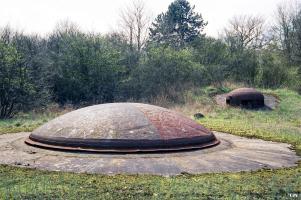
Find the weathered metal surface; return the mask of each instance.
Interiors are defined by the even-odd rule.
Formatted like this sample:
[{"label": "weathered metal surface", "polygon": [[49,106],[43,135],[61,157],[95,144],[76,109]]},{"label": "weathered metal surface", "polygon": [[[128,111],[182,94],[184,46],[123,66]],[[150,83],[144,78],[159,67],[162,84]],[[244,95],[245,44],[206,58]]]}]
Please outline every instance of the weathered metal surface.
[{"label": "weathered metal surface", "polygon": [[182,115],[170,110],[155,106],[143,104],[135,104],[135,106],[139,108],[149,120],[157,129],[160,134],[160,138],[166,140],[179,138],[204,137],[212,136],[212,132],[211,132],[199,124],[192,120]]},{"label": "weathered metal surface", "polygon": [[223,133],[213,132],[221,141],[220,145],[200,150],[159,153],[157,152],[145,154],[123,154],[85,153],[58,151],[49,150],[41,148],[36,148],[25,144],[24,139],[28,137],[31,133],[20,133],[0,135],[0,164],[3,164],[43,170],[85,173],[110,174],[152,174],[168,176],[169,175],[177,175],[183,173],[190,173],[194,174],[205,173],[225,172],[252,171],[264,168],[279,168],[296,166],[296,162],[300,159],[288,144],[245,138]]},{"label": "weathered metal surface", "polygon": [[141,144],[140,140],[138,145],[135,141],[128,141],[126,140],[121,143],[113,141],[107,142],[97,142],[96,146],[91,146],[91,143],[84,141],[87,144],[81,145],[83,144],[78,144],[79,142],[78,140],[74,140],[76,145],[72,146],[71,147],[69,141],[63,140],[61,141],[65,144],[61,144],[56,140],[51,143],[47,142],[40,142],[35,140],[31,140],[30,137],[25,140],[26,144],[37,147],[42,147],[48,149],[56,149],[68,151],[87,152],[91,152],[114,153],[125,153],[148,152],[166,152],[184,150],[188,150],[201,149],[214,146],[220,143],[217,139],[212,142],[204,143],[203,138],[200,143],[199,138],[193,138],[186,140],[182,139],[175,142],[169,141],[168,146],[161,141],[152,141]]},{"label": "weathered metal surface", "polygon": [[218,144],[219,142],[215,137],[213,133],[203,127],[194,121],[175,112],[164,108],[145,104],[131,103],[113,103],[111,104],[104,104],[88,107],[71,112],[59,117],[40,127],[33,132],[25,142],[30,145],[41,147],[67,150],[86,151],[109,152],[125,152],[154,151],[169,151],[210,147]]},{"label": "weathered metal surface", "polygon": [[263,107],[265,106],[264,101],[264,95],[260,92],[252,88],[238,88],[240,89],[236,89],[227,94],[226,99],[226,104],[234,106],[239,106],[247,108],[258,108]]}]

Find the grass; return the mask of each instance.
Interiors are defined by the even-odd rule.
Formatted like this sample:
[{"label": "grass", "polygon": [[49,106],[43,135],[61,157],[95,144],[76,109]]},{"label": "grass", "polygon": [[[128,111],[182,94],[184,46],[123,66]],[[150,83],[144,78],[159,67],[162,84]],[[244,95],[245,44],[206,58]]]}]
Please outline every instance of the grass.
[{"label": "grass", "polygon": [[0,134],[8,133],[25,132],[29,132],[33,130],[39,126],[45,123],[51,119],[55,116],[57,116],[55,114],[51,115],[48,115],[31,113],[29,114],[23,115],[17,118],[9,119],[0,121]]},{"label": "grass", "polygon": [[213,130],[228,132],[236,135],[253,138],[258,138],[262,139],[288,143],[292,144],[297,151],[301,154],[301,96],[294,92],[282,89],[273,91],[269,90],[262,90],[266,93],[271,93],[277,96],[281,102],[275,110],[271,111],[260,110],[254,111],[236,108],[228,108],[214,107],[214,112],[208,114],[206,118],[199,120],[200,123]]},{"label": "grass", "polygon": [[223,174],[185,175],[174,177],[146,176],[136,176],[118,175],[114,176],[94,175],[68,173],[48,172],[3,166],[0,169],[1,182],[0,180],[0,193],[2,198],[29,199],[248,199],[257,198],[272,199],[276,197],[280,199],[287,199],[291,193],[301,193],[300,181],[301,169],[264,170],[257,172],[229,173]]},{"label": "grass", "polygon": [[[125,199],[289,199],[293,196],[301,199],[301,163],[298,167],[274,170],[267,169],[254,172],[228,173],[192,175],[187,174],[174,177],[117,175],[113,176],[50,172],[5,166],[0,166],[0,199]],[[275,111],[252,111],[233,108],[223,108],[216,106],[212,98],[213,94],[229,91],[230,87],[219,89],[209,87],[204,89],[200,89],[186,93],[186,104],[174,106],[171,108],[191,115],[196,112],[203,112],[206,117],[198,121],[206,126],[214,130],[222,131],[237,135],[275,141],[291,143],[300,156],[301,152],[301,96],[294,92],[286,89],[272,90],[263,90],[263,92],[271,93],[279,97],[281,102]],[[38,115],[26,116],[0,122],[0,132],[29,131],[58,114]],[[23,125],[17,125],[18,121]]]},{"label": "grass", "polygon": [[51,107],[43,112],[34,112],[34,111],[26,113],[20,113],[16,116],[15,117],[10,119],[0,120],[0,134],[10,133],[23,132],[30,132],[32,131],[43,124],[56,117],[67,112],[72,110],[69,106],[65,109],[60,109],[55,107],[55,108]]}]

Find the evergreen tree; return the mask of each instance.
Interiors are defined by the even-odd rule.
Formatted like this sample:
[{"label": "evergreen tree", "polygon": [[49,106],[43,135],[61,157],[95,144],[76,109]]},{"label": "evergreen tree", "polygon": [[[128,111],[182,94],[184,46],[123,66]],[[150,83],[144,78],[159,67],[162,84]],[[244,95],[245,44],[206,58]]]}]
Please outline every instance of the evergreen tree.
[{"label": "evergreen tree", "polygon": [[207,23],[202,18],[201,14],[194,12],[195,6],[191,6],[187,0],[176,0],[170,4],[166,13],[162,13],[157,16],[150,29],[150,40],[156,42],[163,44],[168,44],[177,47],[181,47],[197,38],[203,30]]}]

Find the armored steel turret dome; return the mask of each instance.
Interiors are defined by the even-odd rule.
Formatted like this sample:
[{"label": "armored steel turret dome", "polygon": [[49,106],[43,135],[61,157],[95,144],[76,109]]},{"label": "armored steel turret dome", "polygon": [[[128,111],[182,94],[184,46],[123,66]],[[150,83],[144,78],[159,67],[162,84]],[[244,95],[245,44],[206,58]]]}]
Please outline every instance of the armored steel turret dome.
[{"label": "armored steel turret dome", "polygon": [[25,142],[29,145],[46,148],[61,150],[87,151],[98,152],[127,152],[168,151],[190,149],[198,149],[213,146],[219,143],[213,133],[194,121],[176,112],[160,107],[145,104],[131,103],[113,103],[109,104],[102,104],[79,109],[63,115],[45,124],[32,132]]},{"label": "armored steel turret dome", "polygon": [[264,107],[265,105],[264,99],[264,95],[260,92],[252,88],[240,88],[232,91],[226,95],[226,104],[233,106],[239,106],[249,108],[257,108]]}]

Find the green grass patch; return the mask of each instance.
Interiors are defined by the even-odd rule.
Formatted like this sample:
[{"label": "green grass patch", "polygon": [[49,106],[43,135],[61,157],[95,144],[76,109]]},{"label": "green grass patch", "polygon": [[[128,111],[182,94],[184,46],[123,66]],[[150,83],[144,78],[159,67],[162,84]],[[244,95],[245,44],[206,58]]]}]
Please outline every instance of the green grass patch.
[{"label": "green grass patch", "polygon": [[34,130],[36,128],[54,118],[60,114],[60,112],[54,113],[50,112],[44,113],[37,113],[31,112],[29,113],[21,113],[19,114],[15,117],[10,119],[0,120],[0,134],[10,133],[23,132],[30,132]]},{"label": "green grass patch", "polygon": [[[293,196],[297,195],[296,199],[301,198],[301,164],[299,167],[274,170],[263,170],[251,172],[190,175],[186,174],[174,177],[121,175],[111,176],[53,172],[34,170],[5,166],[0,166],[0,199],[289,199]],[[198,121],[206,126],[214,130],[226,132],[236,135],[288,143],[292,144],[296,151],[301,155],[301,96],[294,92],[286,89],[276,90],[262,90],[280,98],[280,104],[275,110],[269,111],[259,110],[253,111],[235,108],[222,108],[215,105],[212,96],[218,93],[228,91],[229,89],[206,88],[190,94],[189,98],[202,104],[206,105],[206,117]],[[56,116],[54,115],[39,115],[23,117],[4,121],[0,121],[0,132],[28,131]],[[187,104],[185,109],[189,109]]]},{"label": "green grass patch", "polygon": [[68,173],[48,172],[3,166],[0,169],[0,194],[2,198],[7,199],[74,199],[259,199],[272,199],[276,198],[281,199],[288,199],[290,194],[301,193],[301,168],[274,170],[263,170],[256,172],[250,172],[218,174],[186,175],[171,177],[149,176],[133,176],[121,175],[111,176],[80,174]]},{"label": "green grass patch", "polygon": [[301,154],[301,96],[295,92],[283,89],[272,91],[268,90],[262,92],[268,92],[275,95],[280,99],[280,103],[276,109],[271,111],[265,110],[251,110],[229,107],[225,108],[214,106],[213,110],[206,118],[199,120],[200,123],[213,130],[226,132],[232,134],[246,137],[257,138],[292,144],[297,151]]}]

